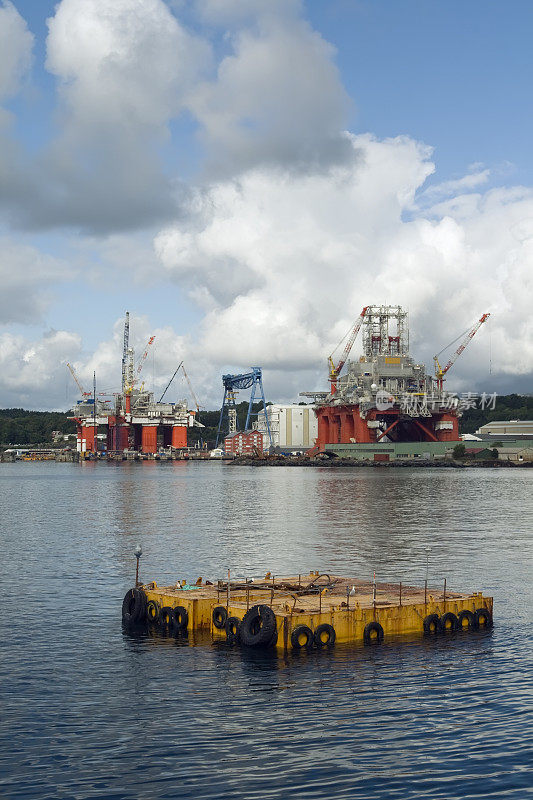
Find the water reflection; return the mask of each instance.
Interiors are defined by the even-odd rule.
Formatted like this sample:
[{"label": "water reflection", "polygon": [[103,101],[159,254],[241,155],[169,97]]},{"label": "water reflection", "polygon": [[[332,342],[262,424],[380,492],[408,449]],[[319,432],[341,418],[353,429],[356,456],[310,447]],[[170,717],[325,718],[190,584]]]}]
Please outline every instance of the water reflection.
[{"label": "water reflection", "polygon": [[[0,672],[3,724],[0,741],[9,758],[0,777],[0,794],[10,800],[44,800],[50,798],[193,798],[197,800],[282,800],[286,798],[462,800],[466,797],[523,800],[532,784],[530,763],[532,636],[530,623],[533,511],[533,471],[509,471],[249,469],[216,464],[180,464],[176,462],[109,465],[0,464],[3,565],[2,651],[10,668]],[[237,574],[295,573],[317,567],[378,577],[425,573],[425,547],[431,545],[430,578],[447,573],[450,587],[487,589],[495,594],[494,630],[411,641],[394,641],[377,648],[345,647],[280,655],[234,648],[198,633],[179,640],[149,630],[120,631],[120,603],[135,574],[134,545],[142,544],[141,577],[171,583],[178,577],[216,576],[229,567]],[[21,600],[38,615],[31,625],[21,612]]]}]

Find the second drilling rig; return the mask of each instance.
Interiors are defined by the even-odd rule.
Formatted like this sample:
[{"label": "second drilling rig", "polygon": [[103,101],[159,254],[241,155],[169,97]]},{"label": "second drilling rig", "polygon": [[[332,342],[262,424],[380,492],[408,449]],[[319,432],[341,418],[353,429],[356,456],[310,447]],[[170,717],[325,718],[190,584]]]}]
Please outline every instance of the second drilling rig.
[{"label": "second drilling rig", "polygon": [[161,402],[171,382],[157,403],[152,392],[145,390],[144,383],[139,383],[142,369],[155,338],[151,336],[141,357],[136,366],[134,350],[129,341],[129,313],[126,312],[123,343],[121,391],[113,395],[113,401],[101,399],[84,391],[72,367],[68,365],[83,397],[73,407],[73,417],[77,424],[77,450],[83,452],[98,452],[98,434],[104,434],[102,448],[109,452],[137,451],[146,454],[155,454],[161,449],[183,450],[187,448],[187,429],[194,425],[203,427],[195,418],[196,412],[188,410],[186,401]]},{"label": "second drilling rig", "polygon": [[[314,394],[317,402],[318,434],[316,449],[321,450],[332,444],[364,444],[416,442],[459,442],[457,398],[453,399],[444,389],[444,377],[490,314],[484,314],[464,335],[464,339],[443,368],[439,362],[440,352],[435,358],[435,377],[428,374],[424,365],[416,362],[409,353],[409,330],[407,313],[400,306],[372,305],[364,307],[349,333],[342,356],[336,364],[332,355],[328,361],[330,388],[329,394],[302,393],[308,395]],[[364,351],[359,359],[348,361],[345,374],[340,375],[361,327]]]}]

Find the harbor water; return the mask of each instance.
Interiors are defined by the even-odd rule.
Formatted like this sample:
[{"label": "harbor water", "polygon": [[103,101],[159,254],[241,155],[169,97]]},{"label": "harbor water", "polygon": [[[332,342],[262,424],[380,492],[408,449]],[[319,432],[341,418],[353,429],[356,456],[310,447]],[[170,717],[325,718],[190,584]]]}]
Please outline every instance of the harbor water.
[{"label": "harbor water", "polygon": [[[250,468],[217,463],[152,462],[67,464],[47,462],[0,464],[1,550],[2,554],[0,796],[6,800],[174,798],[241,800],[329,799],[406,800],[526,799],[533,790],[533,618],[533,469]],[[494,595],[494,629],[425,639],[387,642],[377,647],[344,647],[279,656],[199,641],[125,632],[121,625],[121,600],[135,579],[134,546],[142,543],[141,578],[160,583],[222,577],[230,567],[233,575],[296,574],[314,569],[394,581],[429,583]]]}]

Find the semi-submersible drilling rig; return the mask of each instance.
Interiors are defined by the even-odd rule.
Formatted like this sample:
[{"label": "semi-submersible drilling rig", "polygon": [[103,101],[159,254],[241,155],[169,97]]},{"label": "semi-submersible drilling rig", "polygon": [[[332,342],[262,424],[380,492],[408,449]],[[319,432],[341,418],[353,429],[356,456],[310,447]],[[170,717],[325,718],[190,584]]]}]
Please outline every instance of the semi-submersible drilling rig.
[{"label": "semi-submersible drilling rig", "polygon": [[101,448],[110,452],[137,451],[147,454],[156,454],[160,448],[186,449],[187,445],[187,428],[193,425],[203,427],[195,418],[195,412],[188,410],[186,401],[163,402],[163,398],[171,383],[172,378],[159,401],[155,401],[153,393],[144,389],[144,383],[140,383],[141,371],[155,337],[151,336],[142,356],[136,365],[134,350],[129,343],[129,314],[127,311],[124,328],[124,340],[122,362],[122,382],[121,391],[113,396],[113,400],[105,400],[93,394],[84,391],[72,367],[68,365],[82,395],[82,399],[73,406],[73,418],[77,424],[77,449],[81,452],[97,452],[97,434],[106,434]]},{"label": "semi-submersible drilling rig", "polygon": [[[440,352],[435,358],[435,376],[428,375],[424,365],[416,363],[409,353],[409,337],[408,314],[399,306],[372,305],[364,308],[350,332],[341,359],[335,365],[332,354],[329,359],[330,393],[316,396],[318,424],[317,449],[323,449],[327,444],[376,443],[381,441],[398,442],[453,442],[459,440],[457,399],[444,391],[444,376],[490,314],[485,314],[466,332],[460,345],[443,368],[439,362]],[[363,353],[359,359],[349,361],[345,375],[340,375],[361,327],[362,333]]]}]

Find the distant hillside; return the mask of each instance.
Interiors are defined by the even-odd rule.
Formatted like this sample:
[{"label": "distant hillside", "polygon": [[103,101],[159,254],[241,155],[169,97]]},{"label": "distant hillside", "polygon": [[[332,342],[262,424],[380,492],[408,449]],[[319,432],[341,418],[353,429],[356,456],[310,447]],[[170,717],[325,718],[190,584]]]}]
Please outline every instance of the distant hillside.
[{"label": "distant hillside", "polygon": [[479,408],[469,409],[463,412],[463,416],[460,420],[460,433],[474,433],[480,427],[486,423],[499,420],[506,421],[516,419],[520,420],[533,419],[533,396],[507,395],[497,396],[494,410],[487,408],[483,410]]},{"label": "distant hillside", "polygon": [[54,412],[27,411],[20,408],[12,408],[10,409],[0,409],[0,446],[4,447],[15,444],[26,445],[48,444],[52,442],[52,431],[58,430],[64,433],[76,433],[76,424],[67,418],[69,413]]}]

